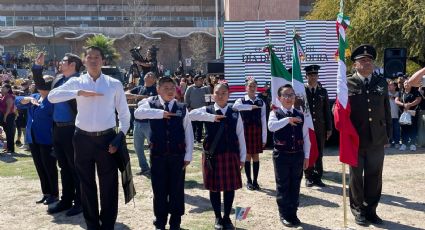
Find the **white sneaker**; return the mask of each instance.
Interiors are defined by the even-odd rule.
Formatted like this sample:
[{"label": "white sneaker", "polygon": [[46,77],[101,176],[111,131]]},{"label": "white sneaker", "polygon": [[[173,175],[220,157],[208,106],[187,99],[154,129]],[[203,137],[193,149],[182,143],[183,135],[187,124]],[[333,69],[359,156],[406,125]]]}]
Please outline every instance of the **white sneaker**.
[{"label": "white sneaker", "polygon": [[410,150],[412,151],[416,151],[416,147],[413,143],[411,146],[410,144]]},{"label": "white sneaker", "polygon": [[402,144],[399,149],[401,151],[405,151],[407,147],[406,146],[405,144]]}]

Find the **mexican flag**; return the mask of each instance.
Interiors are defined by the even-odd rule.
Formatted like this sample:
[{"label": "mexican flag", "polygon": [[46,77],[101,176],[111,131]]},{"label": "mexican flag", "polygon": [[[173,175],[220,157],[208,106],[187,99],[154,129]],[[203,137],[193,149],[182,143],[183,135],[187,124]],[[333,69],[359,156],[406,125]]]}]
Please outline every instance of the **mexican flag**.
[{"label": "mexican flag", "polygon": [[335,127],[340,133],[339,141],[340,147],[340,161],[355,167],[357,166],[358,160],[359,137],[350,119],[351,107],[348,98],[348,93],[346,73],[346,66],[345,61],[346,51],[348,48],[348,43],[346,39],[345,32],[350,23],[348,17],[344,16],[341,11],[338,15],[336,24],[339,43],[337,54],[338,65],[337,80],[337,96],[334,111],[334,117]]},{"label": "mexican flag", "polygon": [[308,104],[303,78],[301,70],[301,61],[305,56],[304,51],[301,45],[300,40],[300,36],[294,32],[293,46],[292,53],[292,85],[298,100],[301,100],[303,106],[301,106],[304,117],[304,121],[308,127],[308,131],[309,139],[311,144],[310,149],[309,163],[309,167],[314,166],[319,154],[318,153],[318,148],[312,118]]},{"label": "mexican flag", "polygon": [[277,97],[278,88],[286,84],[291,84],[291,79],[292,77],[283,64],[278,58],[274,51],[273,52],[273,47],[272,45],[268,45],[265,49],[265,51],[269,53],[271,66],[271,87],[272,101],[272,105],[276,108],[280,108],[281,104]]}]

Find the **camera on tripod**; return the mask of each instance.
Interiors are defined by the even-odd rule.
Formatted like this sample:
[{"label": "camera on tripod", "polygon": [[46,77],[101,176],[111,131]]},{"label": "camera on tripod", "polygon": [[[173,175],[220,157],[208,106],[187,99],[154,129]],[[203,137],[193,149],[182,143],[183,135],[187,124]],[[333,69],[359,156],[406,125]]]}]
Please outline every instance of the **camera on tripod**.
[{"label": "camera on tripod", "polygon": [[130,53],[134,61],[146,62],[145,61],[145,60],[141,54],[140,51],[142,49],[139,45],[138,47],[134,47],[134,48],[130,50]]}]

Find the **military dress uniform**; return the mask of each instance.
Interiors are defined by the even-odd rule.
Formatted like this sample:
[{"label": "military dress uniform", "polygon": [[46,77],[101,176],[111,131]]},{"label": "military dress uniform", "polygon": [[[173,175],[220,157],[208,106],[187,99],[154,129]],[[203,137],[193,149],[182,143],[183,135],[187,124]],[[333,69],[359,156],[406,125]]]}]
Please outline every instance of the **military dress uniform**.
[{"label": "military dress uniform", "polygon": [[[357,221],[359,217],[364,217],[368,220],[376,221],[376,208],[380,199],[382,187],[382,175],[384,156],[384,145],[387,144],[391,134],[392,123],[388,94],[387,83],[385,79],[374,74],[367,77],[360,76],[357,72],[347,78],[348,93],[350,103],[352,110],[350,116],[351,121],[359,136],[358,167],[350,167],[350,184],[349,188],[350,204],[351,210]],[[355,60],[359,56],[363,55],[370,56],[373,60],[376,55],[374,48],[368,45],[362,45],[353,52],[352,59]]]},{"label": "military dress uniform", "polygon": [[[319,155],[314,165],[315,166],[310,167],[304,171],[306,179],[310,182],[320,185],[324,185],[321,180],[323,173],[323,152],[328,131],[332,131],[332,118],[329,103],[328,91],[319,84],[314,88],[310,88],[306,83],[305,87],[306,95],[313,121],[315,134],[318,147],[318,151]],[[307,73],[316,73],[321,68],[317,65],[312,65],[305,68]]]}]

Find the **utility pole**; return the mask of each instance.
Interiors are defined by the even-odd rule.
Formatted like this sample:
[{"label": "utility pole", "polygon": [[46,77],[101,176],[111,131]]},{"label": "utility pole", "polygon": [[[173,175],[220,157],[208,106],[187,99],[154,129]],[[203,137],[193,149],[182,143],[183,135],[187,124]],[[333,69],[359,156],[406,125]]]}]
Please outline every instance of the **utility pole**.
[{"label": "utility pole", "polygon": [[218,14],[218,0],[215,0],[215,11],[216,17],[215,22],[216,42],[216,59],[219,59],[220,58],[219,41],[219,35]]}]

